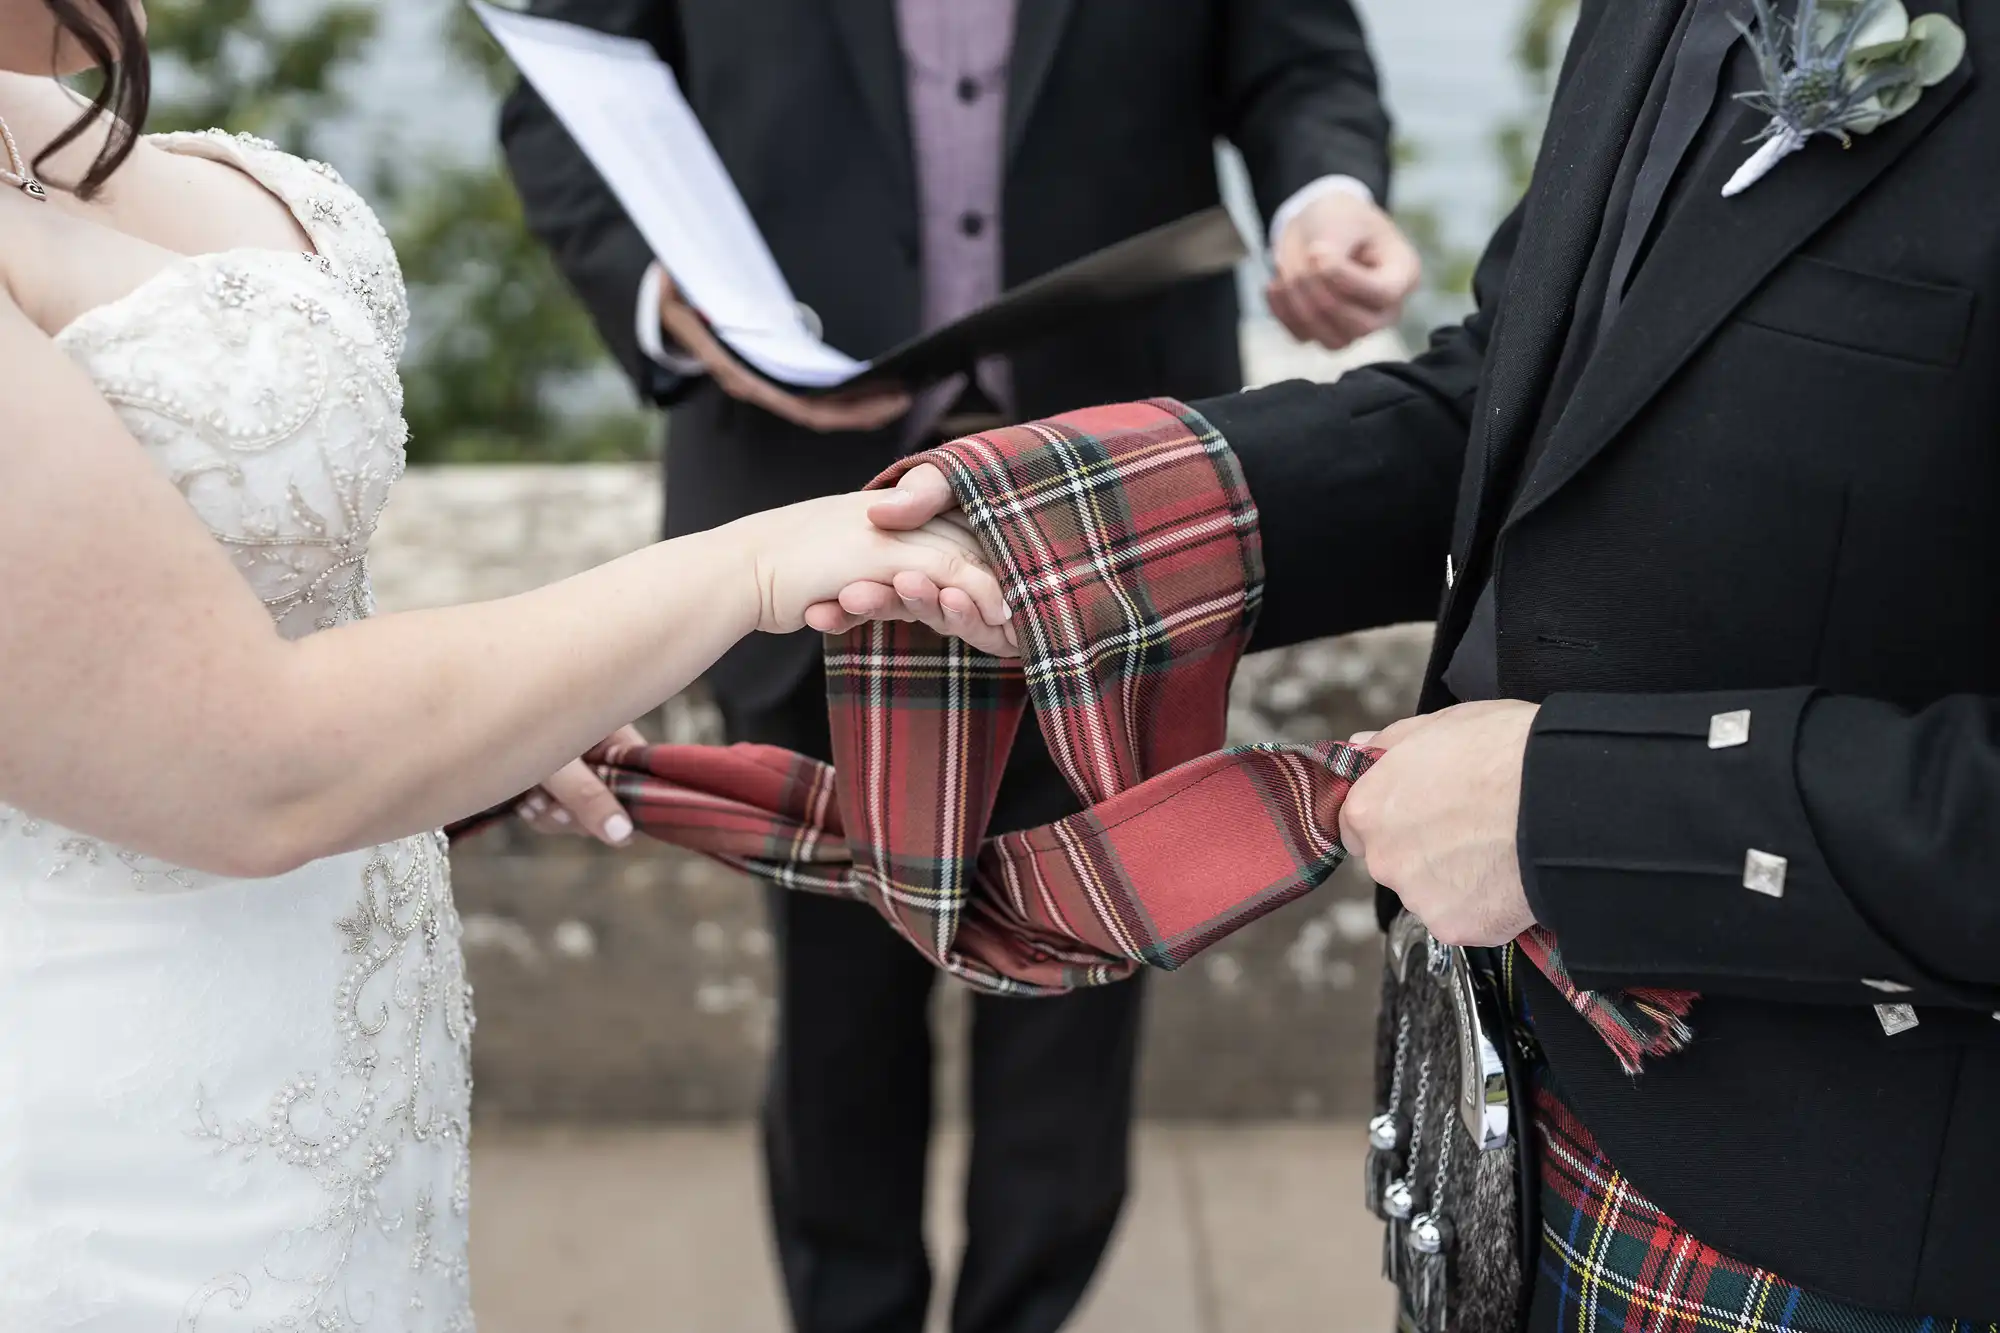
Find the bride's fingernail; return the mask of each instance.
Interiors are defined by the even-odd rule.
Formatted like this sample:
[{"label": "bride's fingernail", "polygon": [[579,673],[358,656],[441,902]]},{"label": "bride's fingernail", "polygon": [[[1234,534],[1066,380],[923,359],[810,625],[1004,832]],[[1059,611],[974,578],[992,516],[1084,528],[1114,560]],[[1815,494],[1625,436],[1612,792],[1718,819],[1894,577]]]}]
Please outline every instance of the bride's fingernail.
[{"label": "bride's fingernail", "polygon": [[610,816],[604,823],[604,834],[611,842],[621,845],[630,840],[634,831],[634,825],[629,817],[621,813]]},{"label": "bride's fingernail", "polygon": [[566,826],[572,823],[572,817],[568,811],[560,806],[551,811],[551,817],[555,823]]}]

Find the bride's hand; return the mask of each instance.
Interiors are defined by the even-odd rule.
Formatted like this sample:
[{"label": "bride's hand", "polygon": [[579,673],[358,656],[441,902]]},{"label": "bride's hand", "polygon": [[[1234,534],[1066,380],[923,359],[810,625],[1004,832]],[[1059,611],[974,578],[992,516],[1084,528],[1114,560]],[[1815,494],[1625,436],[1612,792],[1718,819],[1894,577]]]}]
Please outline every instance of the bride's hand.
[{"label": "bride's hand", "polygon": [[[585,757],[570,762],[523,799],[518,808],[522,820],[543,834],[589,836],[615,847],[628,846],[635,830],[630,816],[588,764]],[[597,749],[613,746],[647,744],[645,737],[629,724],[604,740]]]},{"label": "bride's hand", "polygon": [[758,629],[785,634],[805,627],[841,633],[868,619],[911,619],[903,614],[851,616],[835,600],[851,585],[901,586],[934,597],[943,632],[1011,652],[1013,631],[1002,591],[978,544],[964,525],[942,516],[895,527],[870,519],[885,504],[906,504],[889,494],[864,492],[829,497],[753,516],[733,526],[755,572],[760,607]]},{"label": "bride's hand", "polygon": [[[970,598],[962,589],[942,587],[919,571],[904,571],[887,580],[859,579],[843,587],[835,597],[807,609],[807,623],[823,632],[843,633],[869,620],[916,621],[943,635],[961,638],[982,651],[1001,657],[1019,656],[1018,633],[1011,622],[1001,630],[986,624],[976,615]],[[884,531],[928,530],[947,531],[974,550],[979,548],[941,471],[926,463],[905,474],[893,491],[872,493],[875,502],[869,508],[869,520]]]}]

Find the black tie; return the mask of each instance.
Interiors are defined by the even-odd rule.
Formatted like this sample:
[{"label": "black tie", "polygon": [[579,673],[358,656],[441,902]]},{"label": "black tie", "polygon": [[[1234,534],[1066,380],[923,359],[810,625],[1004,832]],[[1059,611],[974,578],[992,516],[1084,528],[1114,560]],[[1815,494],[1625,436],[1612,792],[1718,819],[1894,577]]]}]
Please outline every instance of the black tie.
[{"label": "black tie", "polygon": [[1732,18],[1740,17],[1741,0],[1699,0],[1673,71],[1665,100],[1637,178],[1607,288],[1598,333],[1600,340],[1609,329],[1621,305],[1635,267],[1656,220],[1674,176],[1710,116],[1727,59],[1740,34]]}]

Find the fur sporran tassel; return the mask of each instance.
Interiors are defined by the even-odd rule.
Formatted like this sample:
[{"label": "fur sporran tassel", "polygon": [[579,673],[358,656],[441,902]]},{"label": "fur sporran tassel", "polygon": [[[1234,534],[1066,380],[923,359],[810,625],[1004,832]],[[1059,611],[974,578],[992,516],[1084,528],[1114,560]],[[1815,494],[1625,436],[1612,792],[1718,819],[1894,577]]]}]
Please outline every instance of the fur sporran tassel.
[{"label": "fur sporran tassel", "polygon": [[1369,1148],[1364,1171],[1364,1203],[1371,1214],[1382,1220],[1388,1220],[1389,1214],[1385,1211],[1384,1198],[1389,1184],[1400,1177],[1404,1170],[1403,1147],[1407,1140],[1407,1132],[1397,1115],[1386,1113],[1372,1119],[1369,1126]]},{"label": "fur sporran tassel", "polygon": [[1405,1174],[1410,1129],[1402,1114],[1401,1105],[1409,1047],[1409,1018],[1405,1014],[1400,1021],[1394,1054],[1387,1109],[1373,1118],[1369,1125],[1369,1145],[1364,1174],[1364,1202],[1371,1214],[1385,1221],[1391,1218],[1385,1207],[1385,1196],[1389,1185]]},{"label": "fur sporran tassel", "polygon": [[1384,1251],[1384,1278],[1401,1287],[1406,1266],[1407,1235],[1410,1224],[1418,1209],[1416,1189],[1412,1176],[1423,1153],[1432,1078],[1431,1062],[1427,1056],[1419,1065],[1411,1134],[1403,1172],[1388,1182],[1383,1191],[1383,1211],[1387,1221]]},{"label": "fur sporran tassel", "polygon": [[1453,1333],[1512,1333],[1519,1321],[1522,1286],[1519,1239],[1517,1144],[1511,1143],[1505,1148],[1470,1155],[1468,1184],[1458,1186],[1455,1267],[1452,1273]]},{"label": "fur sporran tassel", "polygon": [[1418,1128],[1402,1107],[1412,1061],[1412,1011],[1407,1003],[1405,982],[1412,952],[1420,952],[1422,927],[1406,915],[1393,924],[1386,951],[1376,1049],[1375,1096],[1378,1115],[1371,1121],[1369,1149],[1364,1168],[1364,1203],[1384,1224],[1382,1267],[1384,1279],[1399,1287],[1403,1278],[1406,1227],[1417,1206],[1408,1179],[1413,1159],[1412,1146]]},{"label": "fur sporran tassel", "polygon": [[1417,1333],[1445,1333],[1450,1312],[1451,1264],[1454,1238],[1452,1223],[1446,1215],[1426,1213],[1414,1218],[1409,1228],[1410,1272],[1409,1281],[1411,1306]]},{"label": "fur sporran tassel", "polygon": [[[1437,1159],[1427,1210],[1410,1220],[1408,1232],[1410,1302],[1417,1333],[1446,1333],[1453,1273],[1454,1223],[1447,1209],[1454,1196],[1452,1175],[1454,1148],[1461,1134],[1451,1115],[1444,1114],[1437,1133]],[[1441,1111],[1450,1105],[1441,1098]]]},{"label": "fur sporran tassel", "polygon": [[1405,1257],[1407,1242],[1406,1223],[1392,1221],[1384,1226],[1382,1269],[1383,1278],[1400,1292],[1406,1286],[1406,1268]]},{"label": "fur sporran tassel", "polygon": [[[1403,917],[1392,926],[1382,1028],[1378,1035],[1377,1120],[1371,1123],[1368,1193],[1385,1219],[1384,1272],[1400,1292],[1401,1321],[1409,1333],[1513,1333],[1520,1319],[1521,1273],[1518,1231],[1517,1137],[1528,1128],[1516,1122],[1500,1048],[1509,1039],[1495,981],[1464,951],[1435,946],[1420,924]],[[1408,1104],[1408,1119],[1397,1121],[1401,1173],[1389,1169],[1388,1154],[1374,1146],[1389,1139],[1389,1113]]]}]

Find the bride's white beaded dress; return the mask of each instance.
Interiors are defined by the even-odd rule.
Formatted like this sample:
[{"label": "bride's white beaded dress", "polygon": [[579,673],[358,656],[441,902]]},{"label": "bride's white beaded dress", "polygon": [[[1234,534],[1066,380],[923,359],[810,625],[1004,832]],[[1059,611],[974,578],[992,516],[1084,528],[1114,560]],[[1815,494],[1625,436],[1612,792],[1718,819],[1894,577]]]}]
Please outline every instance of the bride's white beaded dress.
[{"label": "bride's white beaded dress", "polygon": [[[0,808],[0,1329],[173,1333],[369,1330],[415,1333],[471,1329],[467,1272],[469,1040],[473,1023],[442,839],[428,835],[324,860],[270,881],[233,881],[167,865]],[[179,260],[123,298],[85,313],[57,336],[222,544],[286,636],[298,637],[371,614],[365,559],[378,514],[403,467],[406,430],[396,366],[408,318],[399,268],[379,221],[331,169],[291,157],[260,141],[214,133],[155,138],[167,150],[215,158],[248,173],[292,209],[318,254],[240,250]]]}]

